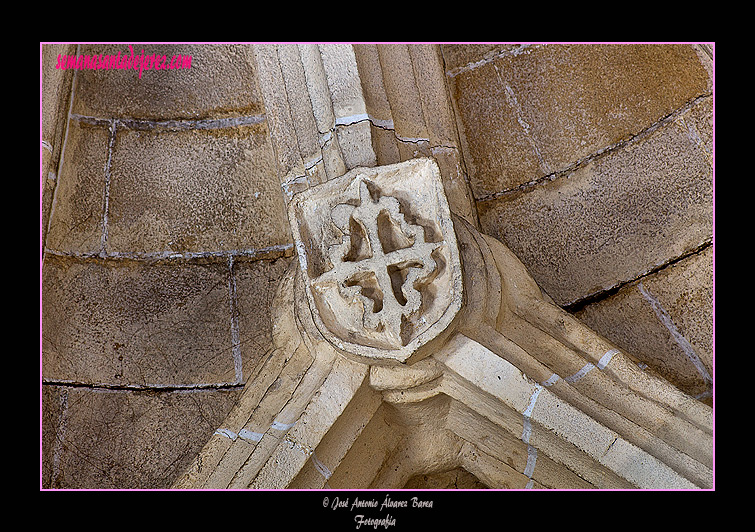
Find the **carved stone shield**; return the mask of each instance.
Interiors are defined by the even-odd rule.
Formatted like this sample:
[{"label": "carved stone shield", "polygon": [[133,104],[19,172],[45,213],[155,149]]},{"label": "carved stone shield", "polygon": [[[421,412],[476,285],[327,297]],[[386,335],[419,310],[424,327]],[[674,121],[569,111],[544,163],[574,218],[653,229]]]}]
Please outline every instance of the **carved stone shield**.
[{"label": "carved stone shield", "polygon": [[412,355],[446,329],[460,310],[462,298],[462,277],[458,246],[438,167],[432,159],[422,158],[382,167],[354,169],[341,177],[303,191],[293,198],[288,212],[309,305],[316,325],[324,337],[343,352],[375,362],[386,361],[406,362]]}]

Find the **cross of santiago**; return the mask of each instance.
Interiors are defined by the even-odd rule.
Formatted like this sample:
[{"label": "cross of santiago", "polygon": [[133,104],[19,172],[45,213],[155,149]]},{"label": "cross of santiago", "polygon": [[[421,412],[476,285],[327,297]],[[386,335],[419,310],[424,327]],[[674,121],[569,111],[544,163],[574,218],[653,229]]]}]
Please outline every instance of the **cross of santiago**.
[{"label": "cross of santiago", "polygon": [[[344,259],[352,247],[351,235],[343,235],[342,242],[330,247],[330,258],[334,268],[314,280],[313,284],[320,285],[335,282],[343,296],[353,301],[360,300],[364,308],[363,323],[366,328],[376,330],[382,326],[385,333],[397,347],[402,345],[401,334],[402,316],[408,316],[419,309],[421,304],[421,294],[414,286],[416,281],[429,275],[436,269],[436,263],[430,254],[444,242],[432,243],[425,242],[423,227],[407,223],[399,209],[399,202],[391,196],[382,196],[374,202],[364,180],[360,184],[360,205],[354,208],[351,216],[363,229],[369,245],[369,256],[352,261]],[[413,241],[409,246],[385,252],[378,228],[378,217],[383,213],[387,213],[393,222],[398,224],[402,232]],[[396,297],[393,290],[389,270],[392,266],[401,269],[409,267],[409,271],[400,289],[406,301],[403,305]],[[373,273],[382,294],[382,307],[378,312],[373,311],[375,299],[366,296],[364,281]],[[352,282],[353,286],[347,286],[346,282]]]}]

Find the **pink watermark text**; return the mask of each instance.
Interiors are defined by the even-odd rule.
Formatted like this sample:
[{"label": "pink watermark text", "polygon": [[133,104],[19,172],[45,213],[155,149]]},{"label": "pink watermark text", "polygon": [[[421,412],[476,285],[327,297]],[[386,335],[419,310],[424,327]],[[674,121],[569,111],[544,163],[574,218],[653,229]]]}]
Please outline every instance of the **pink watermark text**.
[{"label": "pink watermark text", "polygon": [[135,54],[132,45],[128,45],[129,52],[122,55],[120,51],[115,55],[78,55],[70,56],[59,53],[55,69],[104,70],[116,69],[121,70],[138,70],[138,75],[141,80],[143,71],[156,70],[191,69],[192,55],[172,55],[169,60],[168,55],[154,54],[146,54],[143,48],[139,54]]}]

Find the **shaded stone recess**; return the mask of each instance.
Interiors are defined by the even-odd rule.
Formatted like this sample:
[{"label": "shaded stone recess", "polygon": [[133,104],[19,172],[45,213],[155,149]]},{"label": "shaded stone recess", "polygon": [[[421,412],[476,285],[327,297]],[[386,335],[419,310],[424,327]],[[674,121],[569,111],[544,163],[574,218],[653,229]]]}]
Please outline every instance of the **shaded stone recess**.
[{"label": "shaded stone recess", "polygon": [[43,105],[45,120],[43,152],[43,265],[42,270],[43,488],[165,488],[198,450],[232,406],[242,386],[263,360],[271,342],[270,305],[274,287],[291,258],[291,239],[251,48],[247,45],[133,45],[135,52],[192,55],[191,69],[138,71],[104,70],[56,70],[57,54],[128,54],[128,45],[43,45]]},{"label": "shaded stone recess", "polygon": [[405,489],[487,489],[488,487],[471,474],[462,468],[459,468],[445,472],[412,477],[403,488]]},{"label": "shaded stone recess", "polygon": [[[713,91],[711,47],[704,45],[578,45],[509,44],[443,45],[443,56],[482,231],[502,240],[524,263],[540,286],[561,306],[578,312],[608,338],[637,351],[647,364],[693,395],[712,401],[705,373],[712,374],[712,335],[713,231]],[[676,339],[638,291],[648,321],[619,323],[618,315],[628,319],[638,314],[618,309],[619,298],[643,280],[663,294],[694,294],[694,304],[667,303],[666,318],[682,337]],[[688,255],[702,254],[695,275],[677,276],[655,274],[671,263],[676,271]],[[689,344],[707,370],[700,372],[678,343]]]}]

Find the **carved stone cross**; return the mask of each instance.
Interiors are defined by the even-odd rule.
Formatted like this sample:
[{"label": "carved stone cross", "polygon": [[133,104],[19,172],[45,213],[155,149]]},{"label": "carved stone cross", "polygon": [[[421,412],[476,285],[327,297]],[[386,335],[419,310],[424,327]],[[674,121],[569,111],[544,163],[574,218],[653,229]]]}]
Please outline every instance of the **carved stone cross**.
[{"label": "carved stone cross", "polygon": [[432,159],[415,159],[395,165],[358,169],[295,195],[288,212],[299,259],[280,284],[273,311],[274,348],[256,375],[249,380],[236,407],[174,487],[185,488],[402,488],[413,475],[464,469],[492,488],[707,488],[712,486],[712,410],[662,379],[639,368],[635,360],[550,301],[514,255],[502,243],[481,233],[449,210],[437,166]]},{"label": "carved stone cross", "polygon": [[339,349],[370,362],[405,362],[419,359],[418,352],[449,325],[461,306],[461,268],[453,225],[437,167],[428,159],[416,159],[407,164],[355,170],[337,179],[298,195],[293,202],[290,209],[294,238],[297,243],[305,289],[315,322],[321,333]]}]

